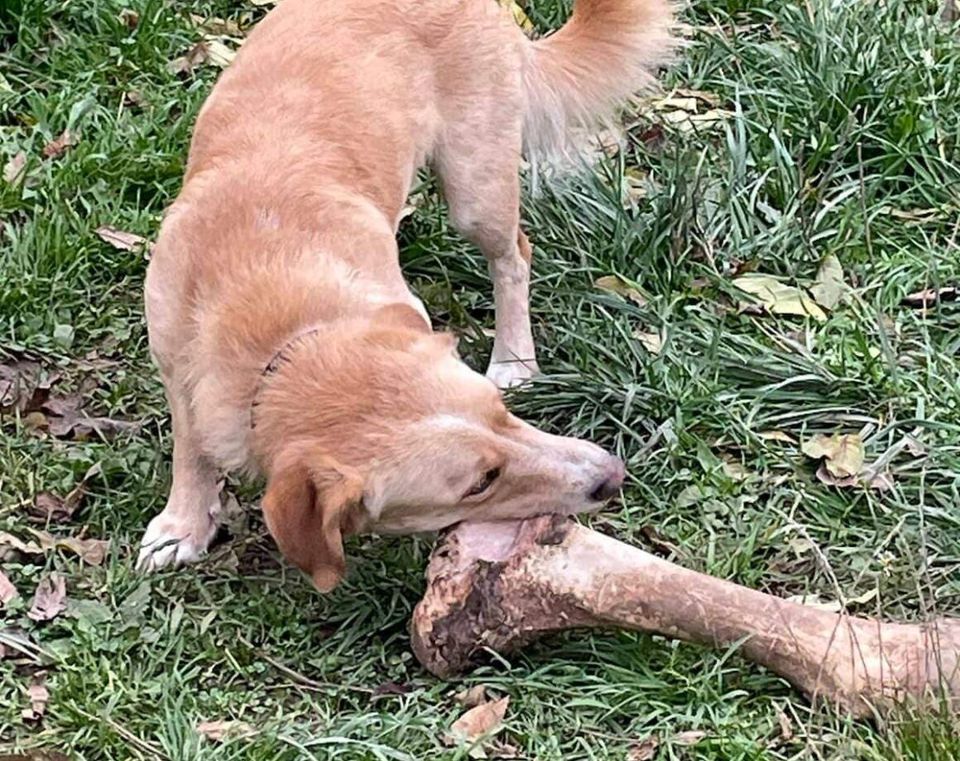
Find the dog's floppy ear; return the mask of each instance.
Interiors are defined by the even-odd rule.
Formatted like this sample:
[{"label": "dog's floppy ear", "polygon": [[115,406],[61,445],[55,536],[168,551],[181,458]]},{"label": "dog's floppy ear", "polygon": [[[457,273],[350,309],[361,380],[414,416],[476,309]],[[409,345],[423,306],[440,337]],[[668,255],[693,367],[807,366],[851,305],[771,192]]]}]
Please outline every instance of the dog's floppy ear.
[{"label": "dog's floppy ear", "polygon": [[271,469],[263,504],[264,517],[268,528],[285,557],[311,577],[316,588],[322,592],[329,592],[343,578],[346,568],[342,537],[359,529],[361,522],[363,485],[359,476],[351,470],[343,467],[331,458],[313,451],[308,447],[290,447],[278,456]]}]

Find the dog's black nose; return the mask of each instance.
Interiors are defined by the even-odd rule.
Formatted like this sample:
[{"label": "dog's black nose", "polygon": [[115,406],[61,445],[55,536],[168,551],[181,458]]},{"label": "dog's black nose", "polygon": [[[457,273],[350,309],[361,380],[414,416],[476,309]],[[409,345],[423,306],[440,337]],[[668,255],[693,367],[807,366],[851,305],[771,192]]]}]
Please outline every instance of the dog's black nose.
[{"label": "dog's black nose", "polygon": [[603,477],[596,483],[593,489],[590,493],[590,499],[596,501],[606,501],[617,495],[623,485],[625,474],[625,467],[621,460],[614,457],[610,457],[610,462]]}]

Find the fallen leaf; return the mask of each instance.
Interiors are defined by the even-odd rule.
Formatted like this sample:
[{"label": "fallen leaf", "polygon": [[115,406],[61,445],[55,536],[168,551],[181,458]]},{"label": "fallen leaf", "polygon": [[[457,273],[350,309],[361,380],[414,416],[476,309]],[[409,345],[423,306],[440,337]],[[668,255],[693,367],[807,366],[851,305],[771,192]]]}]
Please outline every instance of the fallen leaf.
[{"label": "fallen leaf", "polygon": [[220,68],[225,68],[231,64],[236,55],[236,50],[228,46],[223,40],[216,38],[209,38],[205,40],[207,47],[206,61]]},{"label": "fallen leaf", "polygon": [[650,761],[655,758],[659,744],[659,739],[654,735],[650,735],[638,743],[631,746],[627,753],[627,761]]},{"label": "fallen leaf", "polygon": [[839,303],[843,295],[845,287],[842,267],[836,255],[828,255],[822,262],[817,274],[816,280],[810,291],[816,302],[826,309],[833,310]]},{"label": "fallen leaf", "polygon": [[15,598],[19,596],[17,589],[2,570],[0,570],[0,603],[4,606]]},{"label": "fallen leaf", "polygon": [[88,539],[73,537],[57,537],[46,532],[31,529],[32,533],[36,536],[43,551],[47,552],[54,549],[65,549],[71,551],[88,564],[98,566],[102,564],[110,548],[110,540]]},{"label": "fallen leaf", "polygon": [[646,524],[640,527],[641,534],[653,547],[656,552],[664,557],[668,557],[672,555],[680,557],[682,553],[679,547],[675,544],[671,542],[652,524]]},{"label": "fallen leaf", "polygon": [[827,471],[836,478],[843,479],[858,476],[863,468],[864,458],[863,442],[858,434],[836,434],[829,436],[819,434],[801,444],[802,452],[812,459],[823,459]]},{"label": "fallen leaf", "polygon": [[769,430],[765,431],[761,431],[758,435],[763,441],[772,441],[793,444],[797,444],[796,439],[786,432],[779,430]]},{"label": "fallen leaf", "polygon": [[42,150],[43,157],[50,159],[56,159],[63,155],[66,151],[77,143],[78,137],[67,128],[57,137],[46,144]]},{"label": "fallen leaf", "polygon": [[218,742],[251,737],[257,733],[254,727],[247,722],[232,720],[221,720],[198,723],[195,730],[202,736],[212,741]]},{"label": "fallen leaf", "polygon": [[34,499],[33,514],[47,522],[64,522],[70,520],[85,496],[88,482],[101,474],[101,465],[97,463],[89,469],[79,483],[62,498],[52,492],[46,491],[39,492]]},{"label": "fallen leaf", "polygon": [[27,614],[30,619],[39,622],[51,620],[65,609],[66,591],[66,583],[64,577],[55,572],[40,581],[34,596],[31,607]]},{"label": "fallen leaf", "polygon": [[44,550],[40,545],[35,542],[26,542],[11,534],[4,531],[0,531],[0,559],[4,559],[6,552],[12,550],[30,555],[38,555],[43,554]]},{"label": "fallen leaf", "polygon": [[777,314],[808,316],[820,321],[826,321],[826,314],[815,302],[800,289],[783,283],[769,276],[758,274],[747,274],[733,279],[732,284],[738,289],[756,297],[767,312]]},{"label": "fallen leaf", "polygon": [[98,236],[104,241],[109,244],[115,249],[127,251],[137,251],[141,249],[146,245],[147,241],[144,237],[136,234],[119,230],[111,226],[100,226],[95,231]]},{"label": "fallen leaf", "polygon": [[131,30],[135,29],[138,25],[140,20],[139,14],[135,11],[128,8],[124,8],[119,13],[117,19],[121,24]]},{"label": "fallen leaf", "polygon": [[6,162],[3,171],[3,179],[7,184],[14,185],[23,179],[27,161],[27,157],[25,151],[20,151]]},{"label": "fallen leaf", "polygon": [[885,212],[890,216],[903,221],[920,224],[932,222],[944,217],[949,211],[943,208],[923,208],[901,209],[890,207],[884,207],[879,211]]},{"label": "fallen leaf", "polygon": [[486,685],[476,685],[472,687],[461,691],[455,694],[454,699],[457,703],[466,708],[471,708],[487,702]]},{"label": "fallen leaf", "polygon": [[780,733],[780,740],[786,742],[792,739],[794,735],[793,725],[791,720],[783,710],[779,706],[775,706]]},{"label": "fallen leaf", "polygon": [[27,696],[30,702],[30,707],[24,709],[21,713],[22,718],[27,721],[39,721],[45,713],[47,704],[50,697],[49,691],[42,682],[34,682],[27,690]]},{"label": "fallen leaf", "polygon": [[636,286],[623,278],[616,275],[609,275],[598,278],[594,283],[594,286],[601,290],[609,292],[630,300],[641,306],[645,306],[647,302],[643,295]]},{"label": "fallen leaf", "polygon": [[816,471],[816,477],[823,484],[840,488],[851,488],[860,485],[860,480],[857,475],[847,476],[838,476],[831,472],[828,467],[827,460],[821,462]]},{"label": "fallen leaf", "polygon": [[232,19],[225,19],[218,17],[212,17],[206,18],[197,14],[190,13],[190,18],[194,25],[211,35],[219,36],[242,37],[243,32],[238,22]]},{"label": "fallen leaf", "polygon": [[691,746],[700,742],[708,734],[704,731],[698,730],[690,730],[675,734],[671,738],[671,742],[683,746]]},{"label": "fallen leaf", "polygon": [[42,405],[42,409],[46,414],[46,428],[50,434],[58,438],[72,438],[76,440],[87,440],[93,433],[105,438],[118,433],[136,430],[140,427],[138,423],[107,417],[89,417],[80,408],[80,395],[70,395],[68,396],[51,398]]},{"label": "fallen leaf", "polygon": [[650,354],[657,355],[661,352],[663,343],[661,335],[658,333],[647,332],[636,330],[632,334]]},{"label": "fallen leaf", "polygon": [[[447,744],[476,744],[484,738],[494,735],[501,727],[509,702],[509,696],[496,700],[482,703],[468,710],[451,725],[450,731],[446,738]],[[471,756],[477,758],[486,757],[482,747],[477,747],[471,751]]]},{"label": "fallen leaf", "polygon": [[185,74],[189,74],[198,66],[205,62],[208,57],[208,48],[206,41],[202,40],[189,48],[185,54],[169,62],[167,66],[168,71],[174,75]]},{"label": "fallen leaf", "polygon": [[803,594],[790,596],[784,599],[789,602],[800,604],[828,612],[840,612],[842,608],[840,601],[833,601],[823,602],[818,594]]},{"label": "fallen leaf", "polygon": [[952,301],[960,298],[960,287],[956,286],[947,286],[942,288],[927,289],[909,294],[901,300],[901,304],[912,307],[921,308],[928,308],[943,301]]},{"label": "fallen leaf", "polygon": [[702,101],[710,108],[718,108],[721,104],[721,98],[714,93],[693,89],[678,88],[674,91],[674,95],[683,98],[693,98],[697,100]]},{"label": "fallen leaf", "polygon": [[534,26],[520,5],[516,0],[498,0],[500,6],[506,9],[510,12],[515,23],[526,32],[530,32],[534,30]]},{"label": "fallen leaf", "polygon": [[50,398],[51,390],[61,377],[59,372],[55,370],[51,371],[34,361],[22,359],[14,359],[0,362],[0,412],[13,409],[21,413],[28,413],[39,411],[44,403]]},{"label": "fallen leaf", "polygon": [[128,106],[136,108],[144,105],[145,99],[141,92],[134,90],[126,91],[123,96],[123,103]]},{"label": "fallen leaf", "polygon": [[750,478],[751,473],[742,463],[732,459],[724,458],[720,463],[723,473],[729,478],[734,481],[744,481]]}]

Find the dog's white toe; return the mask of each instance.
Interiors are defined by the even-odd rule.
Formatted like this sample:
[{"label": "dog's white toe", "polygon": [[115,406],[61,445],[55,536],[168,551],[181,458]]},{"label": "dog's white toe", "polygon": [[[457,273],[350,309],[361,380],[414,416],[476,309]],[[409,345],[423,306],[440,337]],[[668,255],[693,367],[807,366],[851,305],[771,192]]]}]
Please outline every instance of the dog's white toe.
[{"label": "dog's white toe", "polygon": [[491,361],[485,376],[501,389],[505,390],[511,388],[518,387],[529,380],[538,373],[538,368],[535,363],[515,361],[499,362]]},{"label": "dog's white toe", "polygon": [[195,562],[203,555],[216,533],[217,525],[212,515],[204,515],[201,520],[185,520],[173,518],[161,511],[149,524],[142,540],[136,568],[147,573],[167,567],[175,567]]}]

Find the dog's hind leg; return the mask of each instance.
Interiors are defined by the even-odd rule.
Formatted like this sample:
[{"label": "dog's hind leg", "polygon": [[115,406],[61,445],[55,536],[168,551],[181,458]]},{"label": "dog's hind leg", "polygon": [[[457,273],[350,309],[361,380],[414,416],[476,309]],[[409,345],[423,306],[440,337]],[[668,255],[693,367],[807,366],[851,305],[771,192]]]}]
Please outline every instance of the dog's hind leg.
[{"label": "dog's hind leg", "polygon": [[[462,235],[479,248],[487,260],[494,287],[496,334],[487,376],[503,389],[520,384],[538,372],[530,323],[529,290],[531,263],[531,247],[519,224],[519,188],[520,136],[518,124],[515,135],[504,134],[503,124],[484,130],[475,122],[468,122],[470,134],[446,139],[434,165],[440,177],[453,225]],[[497,135],[497,142],[477,148],[478,135]]]},{"label": "dog's hind leg", "polygon": [[174,441],[171,491],[165,508],[151,520],[143,537],[137,564],[138,569],[149,571],[196,561],[206,549],[216,532],[216,515],[220,508],[217,469],[202,455],[187,396],[171,377],[163,376],[171,411]]}]

